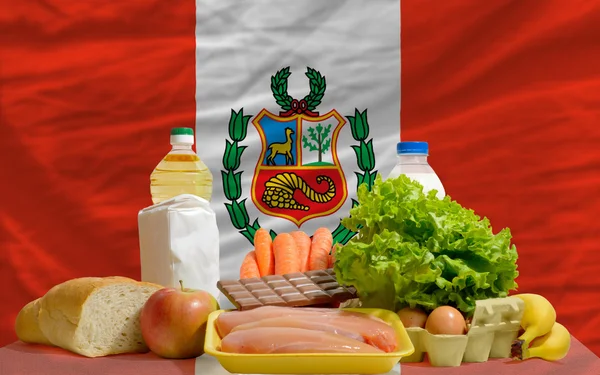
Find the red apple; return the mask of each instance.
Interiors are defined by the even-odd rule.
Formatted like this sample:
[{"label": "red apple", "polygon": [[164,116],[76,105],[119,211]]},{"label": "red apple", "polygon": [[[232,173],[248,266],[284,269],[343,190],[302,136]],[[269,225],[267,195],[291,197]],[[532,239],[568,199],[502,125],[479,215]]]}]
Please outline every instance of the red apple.
[{"label": "red apple", "polygon": [[180,280],[181,288],[164,288],[157,291],[148,299],[141,311],[140,322],[142,335],[150,350],[154,353],[164,358],[179,359],[198,357],[204,353],[204,344],[207,321],[209,314],[219,309],[216,299],[206,291],[185,288]]}]

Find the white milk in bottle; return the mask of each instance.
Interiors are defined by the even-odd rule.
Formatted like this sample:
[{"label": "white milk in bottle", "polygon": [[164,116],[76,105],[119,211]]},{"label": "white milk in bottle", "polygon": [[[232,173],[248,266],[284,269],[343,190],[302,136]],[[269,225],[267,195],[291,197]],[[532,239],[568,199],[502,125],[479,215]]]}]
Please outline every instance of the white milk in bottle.
[{"label": "white milk in bottle", "polygon": [[419,182],[424,188],[425,193],[433,189],[437,190],[436,196],[441,199],[445,196],[445,191],[441,181],[433,169],[428,163],[427,159],[429,154],[428,142],[398,142],[397,147],[398,162],[390,173],[387,178],[395,178],[403,174],[410,178]]}]

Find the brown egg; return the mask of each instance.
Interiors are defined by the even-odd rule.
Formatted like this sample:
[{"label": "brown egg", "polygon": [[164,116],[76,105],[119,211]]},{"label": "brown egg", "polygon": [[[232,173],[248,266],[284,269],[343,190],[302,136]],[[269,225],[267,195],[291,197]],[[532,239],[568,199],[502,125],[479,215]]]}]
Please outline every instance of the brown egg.
[{"label": "brown egg", "polygon": [[456,309],[450,306],[440,306],[430,313],[426,323],[425,329],[432,334],[439,334],[458,335],[465,334],[466,330],[466,323],[462,314]]},{"label": "brown egg", "polygon": [[419,327],[424,328],[427,319],[427,315],[422,309],[406,307],[398,311],[398,315],[402,322],[405,327]]}]

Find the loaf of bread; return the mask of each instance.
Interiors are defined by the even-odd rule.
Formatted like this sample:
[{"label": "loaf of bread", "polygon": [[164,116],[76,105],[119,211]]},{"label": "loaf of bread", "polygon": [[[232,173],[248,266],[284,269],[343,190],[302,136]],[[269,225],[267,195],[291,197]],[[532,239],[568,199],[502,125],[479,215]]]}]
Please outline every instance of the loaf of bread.
[{"label": "loaf of bread", "polygon": [[140,282],[124,277],[84,277],[70,280],[55,286],[42,297],[27,304],[18,314],[15,325],[16,334],[21,341],[29,343],[52,345],[89,357],[94,357],[125,353],[140,353],[147,352],[148,348],[142,336],[140,326],[140,315],[141,309],[150,296],[162,287],[155,284]]}]

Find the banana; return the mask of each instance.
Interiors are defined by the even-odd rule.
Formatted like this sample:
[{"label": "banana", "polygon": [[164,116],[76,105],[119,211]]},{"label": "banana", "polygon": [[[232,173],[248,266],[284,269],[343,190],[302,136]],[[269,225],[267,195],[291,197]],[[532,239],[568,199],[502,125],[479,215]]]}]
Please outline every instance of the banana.
[{"label": "banana", "polygon": [[550,361],[556,361],[565,357],[570,349],[571,340],[571,336],[569,332],[562,324],[555,322],[550,332],[534,340],[529,348],[523,346],[520,359],[535,358],[539,358]]},{"label": "banana", "polygon": [[524,347],[529,347],[531,341],[550,332],[556,320],[556,311],[550,302],[543,296],[535,294],[518,294],[513,296],[522,299],[525,305],[524,312],[521,322],[521,326],[524,330],[524,332],[518,339],[520,345]]}]

